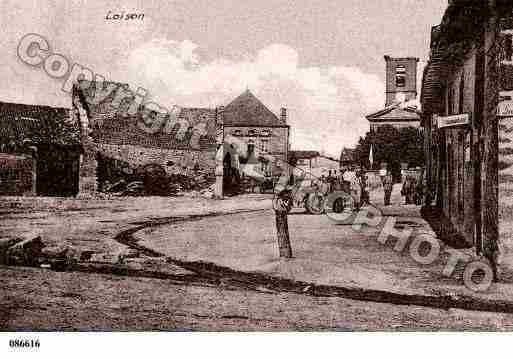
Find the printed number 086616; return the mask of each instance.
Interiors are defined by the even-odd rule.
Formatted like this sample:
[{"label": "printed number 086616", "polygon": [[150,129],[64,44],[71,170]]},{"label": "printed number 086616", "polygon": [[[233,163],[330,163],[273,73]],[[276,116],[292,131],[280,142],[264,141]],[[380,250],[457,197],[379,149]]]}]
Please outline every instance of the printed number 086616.
[{"label": "printed number 086616", "polygon": [[39,348],[40,344],[39,339],[12,339],[10,340],[9,341],[9,346],[12,348]]}]

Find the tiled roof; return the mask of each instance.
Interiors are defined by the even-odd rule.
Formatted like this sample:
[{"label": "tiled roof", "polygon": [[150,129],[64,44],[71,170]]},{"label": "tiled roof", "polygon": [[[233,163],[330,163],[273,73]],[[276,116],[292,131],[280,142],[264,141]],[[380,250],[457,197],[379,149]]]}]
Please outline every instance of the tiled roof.
[{"label": "tiled roof", "polygon": [[288,127],[288,125],[282,121],[248,90],[240,95],[227,105],[224,111],[224,126],[244,126],[267,127]]},{"label": "tiled roof", "polygon": [[21,104],[0,102],[0,141],[7,141],[22,142],[25,140],[30,140],[36,143],[57,144],[78,144],[79,132],[78,126],[72,126],[69,122],[69,109],[45,106]]}]

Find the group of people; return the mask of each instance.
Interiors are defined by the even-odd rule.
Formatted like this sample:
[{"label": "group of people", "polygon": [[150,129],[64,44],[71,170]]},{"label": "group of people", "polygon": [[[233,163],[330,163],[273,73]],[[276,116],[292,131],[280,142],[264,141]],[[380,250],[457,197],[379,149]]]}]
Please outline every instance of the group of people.
[{"label": "group of people", "polygon": [[[368,178],[366,172],[362,169],[355,171],[342,171],[338,176],[330,171],[328,176],[322,176],[319,182],[322,184],[322,190],[327,193],[337,190],[347,190],[343,184],[346,183],[355,191],[354,195],[359,199],[359,204],[362,206],[370,203],[369,192],[367,188],[367,182]],[[423,196],[424,188],[422,178],[422,174],[416,173],[404,173],[402,187],[401,194],[405,199],[405,204],[410,204],[421,205]],[[380,176],[384,192],[384,205],[388,207],[391,203],[391,195],[393,190],[394,180],[392,173],[386,170],[386,173]]]},{"label": "group of people", "polygon": [[[424,191],[423,181],[422,180],[422,174],[420,177],[415,174],[406,174],[402,176],[404,178],[401,191],[401,195],[405,198],[405,203],[406,205],[410,204],[421,205]],[[384,192],[384,203],[386,206],[390,205],[390,200],[394,182],[392,174],[388,170],[386,175],[382,176],[382,181]]]},{"label": "group of people", "polygon": [[424,190],[423,186],[423,182],[421,178],[417,178],[417,176],[413,175],[406,175],[403,184],[401,191],[401,195],[405,197],[405,204],[413,204],[418,205],[422,204],[422,199]]}]

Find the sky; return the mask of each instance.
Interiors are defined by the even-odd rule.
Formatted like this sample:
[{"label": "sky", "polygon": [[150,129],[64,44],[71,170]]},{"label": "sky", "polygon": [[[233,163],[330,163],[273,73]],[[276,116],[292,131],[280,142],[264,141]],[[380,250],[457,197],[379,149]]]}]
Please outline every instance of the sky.
[{"label": "sky", "polygon": [[[71,65],[77,63],[110,80],[129,84],[134,91],[139,87],[147,90],[149,98],[163,106],[214,107],[226,104],[248,88],[277,115],[281,106],[287,108],[293,149],[319,150],[337,157],[344,145],[350,147],[369,129],[365,115],[381,109],[385,103],[384,82],[385,70],[384,55],[420,57],[419,72],[427,59],[431,26],[439,24],[448,0],[323,0],[297,0],[293,1],[273,0],[186,0],[166,1],[130,0],[126,1],[2,0],[0,7],[1,44],[0,76],[4,84],[0,89],[0,101],[71,107],[71,97],[61,90],[67,76],[51,78],[41,66],[28,66],[17,57],[17,48],[24,35],[34,33],[42,36],[50,43],[50,52],[62,54]],[[107,20],[115,13],[145,14],[142,20]]]}]

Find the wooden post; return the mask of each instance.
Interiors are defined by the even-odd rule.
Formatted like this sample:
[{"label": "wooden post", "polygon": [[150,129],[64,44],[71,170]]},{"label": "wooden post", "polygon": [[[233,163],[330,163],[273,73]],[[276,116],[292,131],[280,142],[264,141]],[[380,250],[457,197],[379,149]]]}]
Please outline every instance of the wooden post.
[{"label": "wooden post", "polygon": [[292,258],[292,251],[289,234],[288,227],[288,220],[287,216],[291,206],[292,202],[290,196],[290,191],[284,190],[275,196],[273,203],[273,207],[275,211],[277,236],[280,258]]},{"label": "wooden post", "polygon": [[215,186],[214,197],[218,199],[223,199],[224,195],[223,187],[224,173],[224,166],[223,164],[225,152],[224,149],[224,122],[223,115],[224,107],[222,106],[216,110],[216,140],[217,148],[215,168],[215,175],[216,179]]}]

